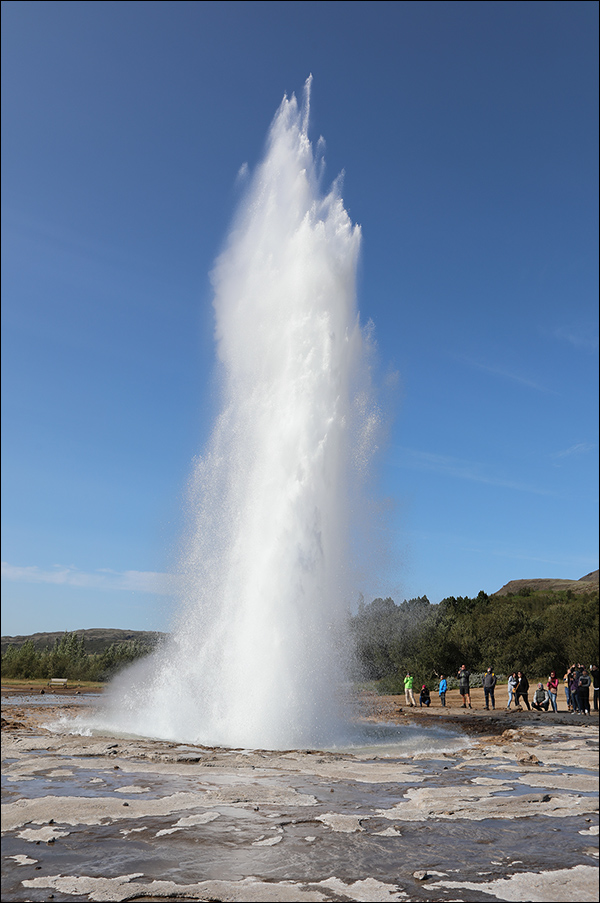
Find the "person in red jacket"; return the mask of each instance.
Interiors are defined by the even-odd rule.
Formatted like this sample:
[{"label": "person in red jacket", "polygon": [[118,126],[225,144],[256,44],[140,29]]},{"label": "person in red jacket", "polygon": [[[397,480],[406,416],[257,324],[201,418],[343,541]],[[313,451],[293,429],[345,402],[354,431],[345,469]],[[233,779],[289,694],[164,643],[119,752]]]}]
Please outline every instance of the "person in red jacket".
[{"label": "person in red jacket", "polygon": [[553,672],[552,670],[547,682],[546,687],[550,697],[550,701],[553,712],[558,712],[557,703],[557,697],[559,682],[554,670]]}]

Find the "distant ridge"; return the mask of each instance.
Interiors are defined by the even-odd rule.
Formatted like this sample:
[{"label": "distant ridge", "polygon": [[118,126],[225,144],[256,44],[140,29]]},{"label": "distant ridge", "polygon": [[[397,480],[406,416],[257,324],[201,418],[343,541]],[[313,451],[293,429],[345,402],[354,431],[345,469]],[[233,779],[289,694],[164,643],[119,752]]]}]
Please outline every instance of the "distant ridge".
[{"label": "distant ridge", "polygon": [[583,582],[585,581],[599,583],[599,575],[600,571],[598,570],[592,572],[581,578],[579,582]]},{"label": "distant ridge", "polygon": [[577,580],[545,578],[519,579],[510,581],[492,595],[499,596],[510,594],[516,594],[526,587],[536,590],[551,590],[553,591],[570,590],[574,593],[579,594],[587,593],[599,588],[599,570],[596,570]]},{"label": "distant ridge", "polygon": [[[9,645],[18,647],[31,640],[37,650],[52,649],[56,641],[61,639],[67,633],[73,633],[84,639],[86,653],[103,653],[110,645],[133,641],[151,647],[158,645],[169,634],[156,631],[143,631],[100,628],[67,631],[43,632],[28,635],[8,636],[1,636],[1,652],[3,656]],[[595,570],[577,580],[545,578],[519,579],[510,581],[491,596],[498,596],[516,594],[526,587],[536,590],[560,591],[569,589],[576,594],[588,593],[599,588],[600,570]]]},{"label": "distant ridge", "polygon": [[110,645],[133,641],[137,641],[140,645],[155,646],[168,634],[152,631],[142,631],[100,628],[60,631],[14,636],[1,636],[1,651],[3,655],[10,644],[17,647],[31,640],[37,650],[52,649],[56,641],[61,639],[67,633],[73,633],[84,639],[86,653],[103,653]]}]

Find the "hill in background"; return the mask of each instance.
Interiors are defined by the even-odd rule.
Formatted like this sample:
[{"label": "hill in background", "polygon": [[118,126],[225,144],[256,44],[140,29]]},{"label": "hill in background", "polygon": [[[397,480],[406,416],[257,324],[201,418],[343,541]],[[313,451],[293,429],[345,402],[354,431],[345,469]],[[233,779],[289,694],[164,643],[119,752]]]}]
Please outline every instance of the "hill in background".
[{"label": "hill in background", "polygon": [[599,570],[596,570],[577,580],[571,580],[547,578],[521,579],[510,581],[492,595],[499,596],[520,593],[524,588],[557,592],[566,590],[570,590],[576,594],[584,594],[599,588]]},{"label": "hill in background", "polygon": [[[10,644],[18,648],[31,639],[35,648],[40,651],[52,649],[56,641],[61,639],[68,632],[84,638],[86,653],[103,653],[112,645],[135,641],[140,645],[152,647],[158,644],[168,634],[151,631],[132,631],[104,628],[39,633],[23,636],[1,636],[1,651],[3,656]],[[577,580],[571,580],[547,578],[521,579],[510,581],[492,596],[502,596],[519,593],[525,588],[555,592],[570,590],[577,595],[599,589],[599,571],[596,570]]]},{"label": "hill in background", "polygon": [[152,647],[158,644],[167,634],[154,631],[140,631],[103,628],[95,628],[70,631],[62,631],[42,633],[36,633],[24,636],[1,636],[1,653],[4,654],[9,645],[19,647],[31,639],[36,650],[52,649],[56,641],[62,639],[66,633],[73,633],[84,639],[86,653],[96,654],[105,652],[111,645],[134,641],[141,645]]}]

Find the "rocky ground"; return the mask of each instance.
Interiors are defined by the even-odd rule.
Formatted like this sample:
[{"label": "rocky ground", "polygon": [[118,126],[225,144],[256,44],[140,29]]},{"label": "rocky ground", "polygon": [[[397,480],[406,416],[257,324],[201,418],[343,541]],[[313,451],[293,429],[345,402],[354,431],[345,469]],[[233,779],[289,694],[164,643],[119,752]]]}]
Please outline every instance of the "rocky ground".
[{"label": "rocky ground", "polygon": [[430,709],[407,709],[403,697],[378,697],[362,693],[356,705],[363,724],[388,725],[410,743],[358,750],[229,750],[158,741],[75,735],[46,727],[59,715],[79,714],[86,704],[78,690],[56,693],[56,700],[24,698],[22,689],[3,688],[3,799],[2,814],[3,854],[2,900],[171,901],[487,901],[597,901],[598,893],[598,716],[505,711],[504,687],[497,695],[497,710],[486,712],[480,690],[473,691],[473,709],[462,710],[456,690],[448,694],[448,707],[442,710],[436,696]]}]

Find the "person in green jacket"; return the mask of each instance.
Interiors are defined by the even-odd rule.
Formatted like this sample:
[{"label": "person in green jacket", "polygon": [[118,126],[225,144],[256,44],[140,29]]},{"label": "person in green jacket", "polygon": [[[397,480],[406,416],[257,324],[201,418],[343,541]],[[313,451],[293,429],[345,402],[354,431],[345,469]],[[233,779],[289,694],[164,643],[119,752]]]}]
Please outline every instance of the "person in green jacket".
[{"label": "person in green jacket", "polygon": [[413,691],[413,683],[414,679],[409,670],[404,679],[404,689],[406,701],[406,705],[414,706],[416,705],[414,696]]}]

